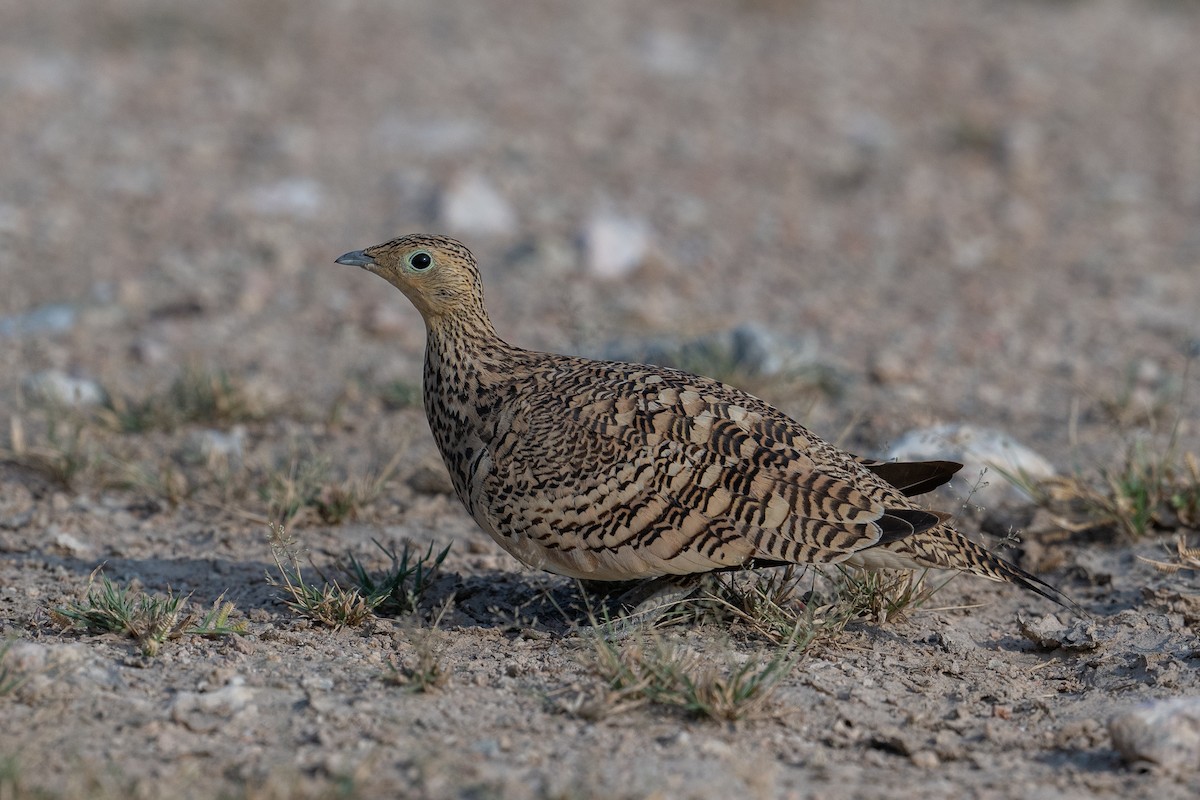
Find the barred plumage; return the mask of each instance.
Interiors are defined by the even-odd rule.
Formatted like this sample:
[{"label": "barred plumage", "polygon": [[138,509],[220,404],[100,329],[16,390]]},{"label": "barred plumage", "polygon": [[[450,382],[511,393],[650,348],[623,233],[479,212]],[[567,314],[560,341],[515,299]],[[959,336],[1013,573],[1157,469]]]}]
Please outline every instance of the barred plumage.
[{"label": "barred plumage", "polygon": [[427,327],[423,397],[429,422],[458,496],[479,525],[510,553],[528,565],[571,577],[609,581],[700,573],[772,563],[844,564],[868,567],[951,569],[1018,584],[1060,603],[1066,599],[1055,589],[960,535],[944,514],[923,510],[907,498],[947,482],[960,466],[949,462],[881,463],[858,458],[837,449],[768,404],[734,387],[668,368],[587,359],[528,351],[499,339],[484,309],[482,283],[473,255],[459,242],[440,236],[409,235],[336,259],[377,273],[401,290],[421,312]]}]

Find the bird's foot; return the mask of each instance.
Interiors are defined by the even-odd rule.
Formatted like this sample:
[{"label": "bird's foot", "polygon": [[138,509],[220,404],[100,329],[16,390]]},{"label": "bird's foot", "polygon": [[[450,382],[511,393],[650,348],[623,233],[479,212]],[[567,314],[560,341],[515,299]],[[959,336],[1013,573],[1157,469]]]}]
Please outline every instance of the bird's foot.
[{"label": "bird's foot", "polygon": [[683,601],[694,594],[702,584],[702,577],[693,575],[675,576],[671,575],[638,582],[617,597],[614,604],[620,616],[610,617],[606,614],[604,620],[595,622],[589,629],[611,640],[618,640],[626,638],[639,630],[659,622]]}]

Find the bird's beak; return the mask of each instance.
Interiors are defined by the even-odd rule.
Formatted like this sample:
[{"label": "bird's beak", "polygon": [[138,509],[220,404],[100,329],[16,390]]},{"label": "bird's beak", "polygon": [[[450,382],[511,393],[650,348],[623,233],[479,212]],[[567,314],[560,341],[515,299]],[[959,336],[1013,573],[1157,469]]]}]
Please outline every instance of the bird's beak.
[{"label": "bird's beak", "polygon": [[366,268],[377,265],[375,260],[363,251],[359,250],[346,253],[335,260],[335,263]]}]

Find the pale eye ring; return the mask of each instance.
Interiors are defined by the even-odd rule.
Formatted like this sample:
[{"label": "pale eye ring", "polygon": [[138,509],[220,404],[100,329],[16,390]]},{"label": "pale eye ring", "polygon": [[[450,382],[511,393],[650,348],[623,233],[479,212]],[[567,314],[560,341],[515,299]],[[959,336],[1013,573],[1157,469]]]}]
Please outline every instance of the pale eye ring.
[{"label": "pale eye ring", "polygon": [[429,253],[423,251],[419,251],[409,256],[408,261],[411,268],[416,271],[424,271],[428,269],[432,266],[432,258]]}]

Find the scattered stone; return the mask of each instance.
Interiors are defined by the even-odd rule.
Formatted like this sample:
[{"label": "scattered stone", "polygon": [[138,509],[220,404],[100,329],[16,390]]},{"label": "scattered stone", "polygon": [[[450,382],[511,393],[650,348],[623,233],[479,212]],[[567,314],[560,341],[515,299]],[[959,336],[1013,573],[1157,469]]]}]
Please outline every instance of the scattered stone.
[{"label": "scattered stone", "polygon": [[1181,697],[1146,703],[1109,719],[1108,728],[1114,746],[1129,766],[1144,770],[1159,769],[1174,774],[1194,774],[1200,766],[1200,697]]},{"label": "scattered stone", "polygon": [[445,155],[468,150],[484,139],[484,129],[476,120],[464,117],[439,117],[426,114],[414,115],[409,112],[398,112],[383,117],[376,127],[375,136],[384,147],[409,154],[415,151],[428,155]]},{"label": "scattered stone", "polygon": [[44,703],[63,697],[64,686],[95,688],[117,688],[122,686],[121,674],[110,661],[97,656],[89,647],[78,644],[56,643],[48,644],[19,638],[13,641],[4,657],[3,668],[9,671],[8,680],[14,684],[13,689],[25,703]]},{"label": "scattered stone", "polygon": [[935,644],[939,645],[946,653],[953,655],[961,655],[979,648],[976,643],[964,633],[948,627],[934,633],[932,638]]},{"label": "scattered stone", "polygon": [[897,352],[889,351],[881,351],[873,357],[869,370],[870,377],[876,382],[882,385],[910,382],[913,372],[907,360]]},{"label": "scattered stone", "polygon": [[409,486],[418,493],[434,495],[438,494],[449,495],[455,492],[448,472],[440,462],[435,463],[431,458],[430,461],[420,464],[408,480]]},{"label": "scattered stone", "polygon": [[1036,483],[1054,476],[1057,472],[1046,459],[1001,431],[964,424],[948,424],[910,431],[899,438],[884,457],[900,461],[947,460],[963,463],[963,468],[947,486],[958,498],[970,498],[971,503],[986,507],[1016,501],[1029,503],[1034,499],[1025,488],[1007,477],[1011,476],[1021,483]]},{"label": "scattered stone", "polygon": [[468,173],[453,180],[438,199],[438,218],[450,231],[476,235],[511,236],[517,232],[517,216],[511,205],[485,177],[477,173]]},{"label": "scattered stone", "polygon": [[53,535],[52,541],[54,546],[66,554],[73,556],[86,556],[92,552],[93,548],[90,544],[84,542],[77,537],[70,533],[61,530]]},{"label": "scattered stone", "polygon": [[694,75],[705,63],[702,51],[697,41],[676,31],[660,29],[649,31],[645,37],[641,55],[643,62],[650,71],[660,75],[674,77],[683,77]]},{"label": "scattered stone", "polygon": [[1052,613],[1034,620],[1028,620],[1018,612],[1017,619],[1019,628],[1024,636],[1044,649],[1051,650],[1085,651],[1096,649],[1100,644],[1095,623],[1089,620],[1078,620],[1068,627]]},{"label": "scattered stone", "polygon": [[195,732],[202,733],[210,733],[219,729],[228,721],[240,715],[254,712],[254,691],[244,685],[244,679],[240,676],[234,676],[227,685],[213,692],[180,692],[171,705],[171,716],[174,721]]},{"label": "scattered stone", "polygon": [[816,340],[786,340],[755,324],[748,323],[725,330],[684,339],[658,338],[633,342],[614,342],[607,345],[597,354],[600,358],[665,366],[715,377],[734,375],[749,377],[771,377],[796,373],[818,365]]},{"label": "scattered stone", "polygon": [[843,126],[841,137],[820,148],[821,156],[820,163],[822,183],[827,188],[833,190],[853,190],[863,185],[877,169],[882,156],[894,147],[895,133],[890,123],[884,118],[876,114],[864,111],[853,115]]},{"label": "scattered stone", "polygon": [[1200,623],[1200,595],[1194,594],[1185,594],[1170,588],[1152,588],[1144,585],[1141,590],[1142,599],[1149,605],[1162,611],[1181,615],[1185,625],[1194,626]]},{"label": "scattered stone", "polygon": [[28,376],[21,385],[27,397],[32,401],[78,408],[102,405],[107,399],[106,391],[97,383],[87,378],[74,377],[58,370],[48,370]]},{"label": "scattered stone", "polygon": [[247,429],[242,425],[235,425],[227,432],[214,429],[208,429],[192,432],[189,436],[184,449],[185,459],[192,463],[203,463],[211,467],[218,465],[225,465],[232,469],[237,469],[242,465],[243,449]]},{"label": "scattered stone", "polygon": [[78,318],[77,308],[64,304],[51,304],[19,314],[0,317],[0,337],[13,338],[67,332],[73,328]]},{"label": "scattered stone", "polygon": [[170,356],[170,351],[166,344],[159,340],[146,337],[141,337],[133,342],[130,347],[130,356],[139,363],[153,365],[166,363]]},{"label": "scattered stone", "polygon": [[588,270],[596,277],[607,280],[619,279],[632,273],[643,264],[649,252],[650,232],[649,226],[644,220],[602,212],[595,215],[586,223],[583,233],[583,242]]},{"label": "scattered stone", "polygon": [[263,215],[293,217],[303,219],[312,219],[318,216],[325,204],[324,192],[319,182],[306,178],[292,178],[253,188],[243,196],[239,204],[242,208]]},{"label": "scattered stone", "polygon": [[28,487],[16,482],[8,482],[3,492],[0,492],[0,529],[18,530],[29,524],[33,519],[36,508],[33,494]]}]

